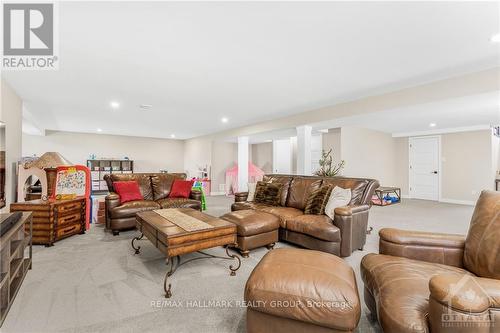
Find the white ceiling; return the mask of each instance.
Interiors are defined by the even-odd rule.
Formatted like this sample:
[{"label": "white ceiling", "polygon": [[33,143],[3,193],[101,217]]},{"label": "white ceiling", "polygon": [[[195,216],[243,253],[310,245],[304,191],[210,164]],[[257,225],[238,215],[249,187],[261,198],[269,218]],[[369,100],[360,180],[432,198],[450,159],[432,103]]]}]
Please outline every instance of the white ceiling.
[{"label": "white ceiling", "polygon": [[[285,3],[245,2],[196,3],[192,2],[62,2],[60,6],[60,71],[1,72],[24,100],[31,119],[41,129],[93,132],[101,127],[103,133],[142,136],[187,138],[272,119],[333,104],[339,101],[413,85],[499,65],[499,44],[490,43],[489,38],[499,31],[499,3],[495,2],[348,2]],[[121,103],[119,110],[112,110],[108,105],[113,99]],[[146,111],[138,109],[140,104],[152,104],[153,108]],[[229,117],[229,123],[221,124],[221,117]],[[398,131],[412,130],[410,124]]]}]

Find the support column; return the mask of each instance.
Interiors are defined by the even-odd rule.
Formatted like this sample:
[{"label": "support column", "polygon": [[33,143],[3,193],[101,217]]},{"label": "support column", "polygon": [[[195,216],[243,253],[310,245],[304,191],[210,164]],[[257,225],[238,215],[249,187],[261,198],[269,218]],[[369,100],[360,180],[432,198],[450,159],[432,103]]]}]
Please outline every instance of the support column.
[{"label": "support column", "polygon": [[297,175],[311,175],[312,172],[311,167],[312,167],[311,160],[311,137],[312,127],[305,125],[296,128],[297,134]]},{"label": "support column", "polygon": [[238,137],[238,192],[246,192],[248,189],[248,176],[249,154],[249,141],[248,137],[244,136],[245,137]]}]

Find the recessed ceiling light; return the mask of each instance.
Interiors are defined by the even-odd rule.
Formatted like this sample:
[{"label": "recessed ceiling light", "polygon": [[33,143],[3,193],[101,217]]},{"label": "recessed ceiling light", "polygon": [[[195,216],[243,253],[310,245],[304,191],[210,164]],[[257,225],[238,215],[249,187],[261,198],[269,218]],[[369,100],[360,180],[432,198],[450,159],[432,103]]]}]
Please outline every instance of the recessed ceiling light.
[{"label": "recessed ceiling light", "polygon": [[432,127],[436,127],[436,123],[430,123],[429,126]]},{"label": "recessed ceiling light", "polygon": [[175,138],[176,137],[175,134],[171,134],[170,136],[171,138]]},{"label": "recessed ceiling light", "polygon": [[98,132],[102,132],[102,129],[101,128],[97,128],[96,131]]},{"label": "recessed ceiling light", "polygon": [[113,102],[110,102],[110,106],[114,109],[118,109],[120,107],[120,103],[115,101],[111,101]]},{"label": "recessed ceiling light", "polygon": [[150,104],[142,104],[138,107],[140,107],[140,109],[145,110],[151,109],[153,106]]},{"label": "recessed ceiling light", "polygon": [[490,42],[496,43],[500,43],[500,33],[494,35],[490,38]]},{"label": "recessed ceiling light", "polygon": [[221,119],[222,124],[223,123],[227,123],[228,122],[228,118],[224,117],[222,118]]}]

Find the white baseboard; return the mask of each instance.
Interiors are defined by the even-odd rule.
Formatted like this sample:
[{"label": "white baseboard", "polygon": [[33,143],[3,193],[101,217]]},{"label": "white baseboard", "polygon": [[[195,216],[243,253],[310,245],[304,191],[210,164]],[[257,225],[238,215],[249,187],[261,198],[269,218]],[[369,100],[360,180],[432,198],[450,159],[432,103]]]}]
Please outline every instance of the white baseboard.
[{"label": "white baseboard", "polygon": [[462,200],[449,199],[445,198],[441,198],[439,201],[439,202],[446,203],[456,204],[465,205],[469,205],[474,206],[475,204],[475,202],[474,201]]},{"label": "white baseboard", "polygon": [[210,195],[213,196],[226,195],[226,193],[224,192],[210,192]]},{"label": "white baseboard", "polygon": [[409,195],[405,194],[402,194],[401,197],[403,199],[410,199]]}]

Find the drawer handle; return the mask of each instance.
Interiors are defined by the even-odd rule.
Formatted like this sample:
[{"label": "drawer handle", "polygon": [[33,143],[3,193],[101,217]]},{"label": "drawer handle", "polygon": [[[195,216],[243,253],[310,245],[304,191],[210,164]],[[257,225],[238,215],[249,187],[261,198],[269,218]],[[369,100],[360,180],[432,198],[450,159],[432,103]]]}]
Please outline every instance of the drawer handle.
[{"label": "drawer handle", "polygon": [[71,216],[64,217],[60,219],[60,223],[63,224],[69,221],[72,221],[78,219],[79,215],[69,215]]},{"label": "drawer handle", "polygon": [[63,232],[63,234],[70,232],[76,229],[77,227],[78,226],[73,226],[73,227],[69,229],[65,229]]},{"label": "drawer handle", "polygon": [[75,204],[74,204],[66,206],[61,207],[60,210],[61,211],[69,210],[74,209],[79,207],[80,205],[81,204],[77,203]]}]

